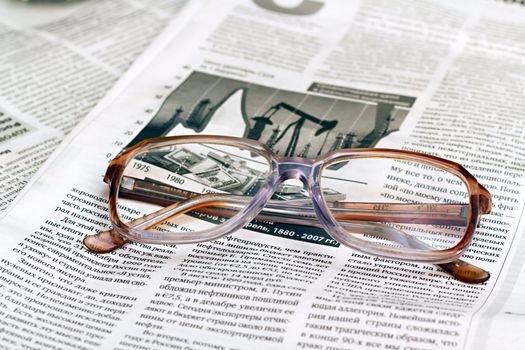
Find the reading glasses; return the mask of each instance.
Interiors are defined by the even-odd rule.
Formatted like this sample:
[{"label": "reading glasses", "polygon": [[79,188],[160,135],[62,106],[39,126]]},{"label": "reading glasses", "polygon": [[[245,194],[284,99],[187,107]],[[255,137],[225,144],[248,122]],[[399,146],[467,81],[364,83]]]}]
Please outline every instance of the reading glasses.
[{"label": "reading glasses", "polygon": [[[234,232],[254,220],[284,224],[320,227],[328,234],[313,237],[314,243],[333,242],[361,252],[385,258],[416,262],[436,264],[463,282],[482,283],[490,277],[487,271],[459,259],[469,246],[481,215],[491,213],[491,194],[463,167],[451,161],[420,153],[391,149],[341,149],[316,158],[278,156],[266,145],[250,139],[222,136],[198,135],[155,138],[143,141],[124,151],[111,161],[103,180],[110,185],[109,210],[113,229],[84,237],[84,245],[92,251],[99,253],[109,252],[130,241],[157,244],[181,244],[203,242],[217,239]],[[284,231],[283,237],[297,233]]]}]

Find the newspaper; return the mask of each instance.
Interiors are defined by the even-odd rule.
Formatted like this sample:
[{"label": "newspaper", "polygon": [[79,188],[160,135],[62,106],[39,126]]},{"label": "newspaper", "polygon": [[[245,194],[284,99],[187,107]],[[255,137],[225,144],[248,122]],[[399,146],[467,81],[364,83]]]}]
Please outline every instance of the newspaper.
[{"label": "newspaper", "polygon": [[124,73],[135,59],[152,41],[172,18],[185,7],[186,1],[165,0],[161,1],[95,1],[80,2],[36,2],[8,1],[0,2],[0,31],[2,39],[0,55],[0,212],[5,210],[66,135],[88,114]]},{"label": "newspaper", "polygon": [[[66,143],[50,164],[2,220],[0,337],[3,348],[213,349],[518,349],[522,345],[525,309],[523,194],[525,167],[524,115],[525,59],[523,8],[498,2],[410,1],[305,1],[286,6],[265,0],[239,1],[208,2],[181,32],[168,33],[164,47],[102,112]],[[482,219],[465,260],[491,272],[491,278],[480,286],[456,281],[437,266],[389,260],[365,255],[337,245],[316,243],[307,227],[289,225],[270,230],[264,225],[253,225],[218,240],[202,244],[156,246],[133,243],[104,256],[87,252],[81,242],[85,235],[108,228],[107,185],[101,181],[108,161],[126,147],[148,137],[197,133],[245,136],[271,145],[275,152],[312,155],[341,147],[388,147],[429,153],[460,162],[493,194],[493,212]],[[302,129],[276,143],[272,128],[282,130],[308,113]],[[269,107],[275,107],[271,128],[262,124]],[[334,129],[325,140],[315,135],[320,126]],[[386,189],[401,185],[402,178],[393,176],[384,184]]]}]

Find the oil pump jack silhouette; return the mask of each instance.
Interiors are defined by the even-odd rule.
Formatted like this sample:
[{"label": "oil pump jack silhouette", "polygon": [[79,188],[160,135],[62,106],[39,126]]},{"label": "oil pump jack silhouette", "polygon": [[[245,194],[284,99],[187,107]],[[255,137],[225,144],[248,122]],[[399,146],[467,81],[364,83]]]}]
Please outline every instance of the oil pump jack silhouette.
[{"label": "oil pump jack silhouette", "polygon": [[[269,109],[260,116],[256,116],[252,118],[255,122],[253,127],[248,132],[247,137],[251,139],[260,140],[263,132],[268,125],[273,125],[271,118],[273,115],[282,109],[286,110],[298,116],[298,119],[290,123],[281,131],[279,127],[273,129],[272,135],[266,144],[271,148],[287,135],[288,131],[293,128],[291,137],[285,152],[283,156],[289,157],[296,156],[296,150],[302,128],[306,121],[319,125],[319,128],[315,131],[315,136],[318,136],[326,132],[327,133],[334,129],[338,122],[337,120],[322,120],[307,113],[285,102],[281,102],[269,108]],[[307,151],[311,144],[307,144],[305,147],[306,151]]]},{"label": "oil pump jack silhouette", "polygon": [[[302,128],[307,121],[319,125],[315,133],[315,137],[325,133],[324,141],[318,149],[317,156],[323,153],[323,149],[330,133],[338,124],[338,120],[322,120],[307,113],[285,102],[281,102],[272,106],[263,114],[252,118],[255,122],[253,126],[248,132],[247,137],[251,139],[260,140],[263,132],[267,126],[274,124],[270,118],[281,109],[286,110],[298,116],[298,119],[288,124],[282,131],[280,126],[275,127],[266,143],[271,149],[286,136],[289,131],[293,128],[291,138],[283,156],[292,156],[307,157],[308,152],[312,146],[311,141],[307,143],[300,152],[296,153],[296,150]],[[395,119],[394,105],[385,103],[378,103],[376,109],[375,122],[374,129],[359,140],[357,136],[351,129],[346,134],[339,132],[336,136],[331,147],[325,151],[332,151],[344,148],[369,148],[374,147],[378,143],[380,139],[397,130],[397,129],[390,130],[391,124]]]},{"label": "oil pump jack silhouette", "polygon": [[[316,156],[343,148],[372,148],[384,137],[399,129],[391,129],[392,123],[396,118],[396,112],[395,105],[387,103],[377,103],[375,110],[375,121],[373,129],[367,134],[363,136],[356,134],[352,125],[346,130],[347,126],[345,122],[341,125],[338,120],[322,120],[286,102],[279,102],[268,108],[263,114],[252,117],[253,123],[249,123],[247,115],[243,112],[243,118],[246,127],[244,137],[263,142],[271,149],[283,156],[296,156],[301,157]],[[156,115],[127,146],[128,147],[148,138],[168,135],[171,130],[180,123],[185,127],[192,129],[197,133],[202,132],[212,119],[217,110],[235,93],[233,91],[217,103],[213,103],[211,99],[207,97],[200,100],[195,104],[189,113],[184,113],[188,105],[178,104],[174,110],[166,109],[165,113]],[[302,129],[307,122],[318,126],[313,135],[308,135],[306,144],[300,138]],[[276,118],[275,114],[283,110],[297,117],[288,125],[283,124],[283,117]],[[286,137],[290,138],[285,150],[275,148],[278,143]],[[272,130],[265,142],[261,138],[269,134],[264,132],[268,126],[273,126],[275,119],[279,120]],[[324,133],[323,141],[314,138]],[[330,138],[331,132],[338,132],[335,136]],[[331,140],[331,146],[325,147],[329,139]],[[300,142],[303,149],[297,150]]]}]

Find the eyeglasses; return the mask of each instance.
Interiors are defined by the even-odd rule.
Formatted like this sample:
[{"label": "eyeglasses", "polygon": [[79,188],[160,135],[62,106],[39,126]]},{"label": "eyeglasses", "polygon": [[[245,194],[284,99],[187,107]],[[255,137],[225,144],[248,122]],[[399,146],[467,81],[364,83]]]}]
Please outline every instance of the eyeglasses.
[{"label": "eyeglasses", "polygon": [[[390,259],[436,264],[460,280],[471,283],[485,282],[490,276],[487,271],[458,259],[469,246],[481,215],[491,213],[491,194],[463,167],[451,161],[420,153],[389,149],[340,149],[314,159],[278,156],[265,144],[244,138],[199,135],[156,138],[146,140],[124,151],[111,161],[103,180],[110,185],[109,210],[113,229],[84,237],[84,245],[93,252],[102,253],[111,251],[130,241],[157,244],[184,244],[215,240],[246,226],[259,228],[260,232],[334,246],[343,245],[360,252]],[[297,225],[317,227],[320,234],[304,235],[297,231],[282,229],[283,225]],[[305,144],[301,156],[309,153]],[[257,226],[249,222],[259,220]]]}]

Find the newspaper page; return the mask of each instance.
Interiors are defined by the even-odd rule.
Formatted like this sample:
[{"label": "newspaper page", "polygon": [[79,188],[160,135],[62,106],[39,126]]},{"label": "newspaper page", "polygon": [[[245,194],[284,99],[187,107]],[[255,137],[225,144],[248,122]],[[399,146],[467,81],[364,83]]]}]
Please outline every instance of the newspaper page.
[{"label": "newspaper page", "polygon": [[[60,154],[2,220],[0,337],[3,348],[212,349],[495,349],[519,349],[524,322],[523,285],[523,192],[525,167],[524,36],[523,14],[507,4],[495,2],[413,1],[305,1],[286,5],[268,0],[233,1],[209,2],[122,93],[94,120],[66,144]],[[343,247],[317,228],[256,221],[229,236],[205,243],[182,245],[128,244],[109,254],[92,254],[81,245],[84,236],[108,228],[108,186],[101,181],[108,161],[128,146],[150,137],[187,134],[215,134],[247,137],[267,144],[279,155],[311,156],[345,147],[388,147],[426,152],[462,163],[493,195],[493,213],[483,216],[465,260],[492,273],[490,280],[478,285],[457,281],[437,266],[377,258]],[[415,174],[395,168],[363,175],[379,183],[379,196],[395,196]],[[215,172],[213,181],[228,185],[240,175]],[[204,156],[186,153],[193,168],[209,162]],[[125,206],[127,216],[142,216],[144,212]],[[177,163],[177,153],[164,158]]]},{"label": "newspaper page", "polygon": [[66,135],[88,114],[141,53],[173,17],[182,10],[187,2],[175,0],[157,1],[96,1],[57,2],[0,1],[0,35],[2,44],[0,48],[0,212],[5,210]]}]

